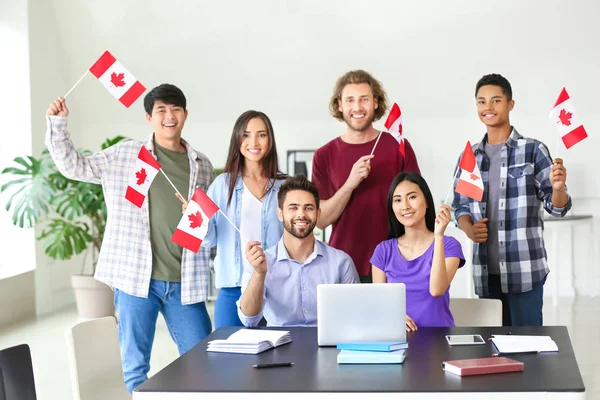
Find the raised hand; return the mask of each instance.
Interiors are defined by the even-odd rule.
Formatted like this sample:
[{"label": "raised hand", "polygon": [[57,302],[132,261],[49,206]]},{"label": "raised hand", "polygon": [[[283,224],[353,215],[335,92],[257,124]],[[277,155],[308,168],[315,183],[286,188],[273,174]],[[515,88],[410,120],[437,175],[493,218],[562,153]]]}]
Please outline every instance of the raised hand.
[{"label": "raised hand", "polygon": [[66,105],[66,100],[62,97],[57,98],[57,99],[50,103],[49,107],[46,112],[47,117],[48,116],[62,116],[67,117],[69,113],[69,111]]},{"label": "raised hand", "polygon": [[375,157],[372,155],[367,155],[362,157],[354,164],[346,182],[352,189],[356,189],[361,182],[368,177],[371,167],[370,160]]},{"label": "raised hand", "polygon": [[450,208],[447,204],[442,204],[439,211],[436,216],[435,223],[434,234],[437,236],[443,236],[447,226],[451,219],[451,213]]},{"label": "raised hand", "polygon": [[261,243],[258,241],[249,241],[246,247],[246,257],[248,261],[253,267],[255,272],[259,274],[266,275],[267,271],[267,265],[265,255],[261,247]]},{"label": "raised hand", "polygon": [[565,188],[567,173],[566,169],[563,165],[563,160],[560,158],[556,158],[552,167],[550,174],[550,182],[554,191],[563,191]]}]

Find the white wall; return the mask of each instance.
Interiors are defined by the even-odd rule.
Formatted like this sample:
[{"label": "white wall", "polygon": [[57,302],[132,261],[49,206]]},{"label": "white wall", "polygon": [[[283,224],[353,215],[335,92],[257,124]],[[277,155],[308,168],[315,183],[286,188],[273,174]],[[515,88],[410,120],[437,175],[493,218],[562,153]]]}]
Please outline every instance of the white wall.
[{"label": "white wall", "polygon": [[[39,156],[44,149],[45,123],[44,115],[49,103],[57,94],[64,95],[69,85],[73,83],[70,78],[70,64],[65,39],[62,35],[66,34],[61,29],[73,25],[77,26],[78,19],[77,14],[68,12],[58,12],[52,1],[36,0],[29,0],[29,39],[31,74],[31,131],[33,154]],[[62,308],[74,302],[74,295],[71,288],[70,279],[71,275],[80,271],[82,264],[83,257],[77,257],[68,261],[55,261],[44,254],[43,246],[40,242],[36,242],[36,271],[35,275],[36,297],[36,308],[38,315]],[[73,120],[71,126],[78,131],[78,120]],[[42,225],[36,228],[37,236],[41,231]],[[73,2],[73,10],[76,10],[77,2]]]},{"label": "white wall", "polygon": [[[0,0],[0,54],[2,58],[0,64],[0,110],[4,111],[2,119],[2,139],[0,139],[0,170],[7,166],[8,161],[19,155],[31,153],[30,94],[27,1],[16,1]],[[9,215],[4,208],[4,204],[8,197],[3,195],[0,200],[0,275],[0,325],[35,315],[34,272],[27,272],[35,269],[34,242],[34,230],[22,230],[12,226]]]},{"label": "white wall", "polygon": [[[511,120],[521,133],[541,139],[556,153],[556,132],[547,116],[563,84],[567,87],[591,137],[569,151],[559,150],[569,172],[568,184],[575,201],[573,213],[594,213],[594,232],[599,232],[597,204],[600,200],[600,175],[594,172],[600,122],[596,95],[600,85],[598,52],[600,3],[595,0],[577,0],[567,3],[556,0],[507,0],[496,4],[465,0],[395,1],[285,1],[233,2],[133,0],[125,2],[114,0],[31,0],[30,27],[32,124],[34,153],[42,150],[43,112],[51,99],[64,94],[107,48],[148,88],[167,81],[181,87],[188,97],[190,114],[184,135],[196,148],[208,155],[217,168],[224,165],[229,137],[235,118],[250,107],[264,111],[273,119],[281,162],[287,149],[317,148],[343,132],[343,125],[329,117],[327,106],[336,77],[351,69],[364,68],[384,83],[390,99],[401,104],[406,135],[415,147],[421,168],[437,199],[444,198],[457,157],[468,136],[475,142],[485,131],[475,115],[474,84],[484,73],[497,72],[506,76],[513,85],[516,106]],[[68,98],[71,128],[76,145],[96,149],[105,138],[121,134],[139,139],[150,133],[140,100],[128,110],[111,97],[92,76],[87,76]],[[578,262],[577,284],[582,293],[599,294],[600,278],[597,257],[588,256]],[[581,257],[598,237],[587,233],[576,237],[575,253]],[[48,267],[38,255],[38,268]]]}]

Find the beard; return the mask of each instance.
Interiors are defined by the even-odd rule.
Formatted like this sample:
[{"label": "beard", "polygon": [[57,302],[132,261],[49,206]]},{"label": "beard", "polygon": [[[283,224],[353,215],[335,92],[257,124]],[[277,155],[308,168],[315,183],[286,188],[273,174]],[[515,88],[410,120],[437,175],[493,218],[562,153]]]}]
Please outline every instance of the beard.
[{"label": "beard", "polygon": [[308,219],[297,219],[295,221],[299,221],[306,222],[307,226],[304,228],[298,228],[293,225],[294,220],[284,221],[283,225],[285,230],[293,236],[300,239],[304,239],[311,234],[316,226],[316,221],[312,221]]},{"label": "beard", "polygon": [[367,114],[365,121],[361,123],[354,120],[352,118],[349,113],[349,115],[343,115],[344,120],[349,127],[353,130],[359,132],[365,131],[371,127],[374,119],[374,114]]}]

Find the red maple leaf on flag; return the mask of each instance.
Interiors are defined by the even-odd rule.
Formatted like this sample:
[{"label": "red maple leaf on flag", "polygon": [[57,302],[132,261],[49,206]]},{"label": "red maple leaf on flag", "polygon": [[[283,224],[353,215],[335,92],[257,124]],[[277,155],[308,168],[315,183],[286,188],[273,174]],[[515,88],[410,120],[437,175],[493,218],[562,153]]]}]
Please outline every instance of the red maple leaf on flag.
[{"label": "red maple leaf on flag", "polygon": [[147,175],[145,169],[141,167],[140,171],[136,172],[135,175],[137,179],[137,185],[141,185],[145,183],[143,182],[146,182]]},{"label": "red maple leaf on flag", "polygon": [[120,73],[118,74],[114,72],[111,73],[111,78],[110,80],[113,85],[117,87],[121,87],[125,85],[124,78],[124,73]]},{"label": "red maple leaf on flag", "polygon": [[559,119],[562,124],[566,126],[570,126],[571,124],[570,118],[571,119],[573,114],[571,112],[567,112],[565,109],[561,109],[559,116]]},{"label": "red maple leaf on flag", "polygon": [[475,174],[470,174],[470,179],[474,181],[478,180],[479,178],[480,177]]},{"label": "red maple leaf on flag", "polygon": [[200,211],[197,211],[196,213],[188,215],[188,218],[190,222],[190,228],[196,228],[201,226],[203,221],[202,215],[201,215]]}]

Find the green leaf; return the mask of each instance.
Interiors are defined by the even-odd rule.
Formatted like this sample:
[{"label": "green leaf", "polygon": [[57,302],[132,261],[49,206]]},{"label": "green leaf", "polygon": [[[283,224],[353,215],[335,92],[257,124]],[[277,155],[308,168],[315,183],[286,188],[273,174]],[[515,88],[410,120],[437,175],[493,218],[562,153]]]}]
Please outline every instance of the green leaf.
[{"label": "green leaf", "polygon": [[[47,255],[55,259],[64,260],[82,252],[91,245],[99,251],[105,230],[107,212],[102,185],[77,181],[67,178],[58,171],[48,151],[44,149],[39,159],[29,156],[15,158],[12,165],[4,169],[0,174],[3,183],[0,187],[0,194],[7,199],[4,207],[10,212],[13,223],[20,227],[29,227],[41,222],[47,222],[38,239],[44,242],[44,250]],[[103,150],[123,140],[129,140],[121,135],[107,140],[102,145]],[[84,156],[93,155],[89,149],[77,149]],[[51,218],[49,214],[58,214],[61,218]],[[86,219],[90,224],[83,222],[82,218]]]},{"label": "green leaf", "polygon": [[43,230],[38,239],[44,241],[44,251],[50,257],[60,260],[65,260],[69,259],[74,255],[79,254],[87,248],[88,244],[92,242],[92,237],[89,233],[89,225],[78,221],[72,222],[59,219],[51,219],[49,224]]},{"label": "green leaf", "polygon": [[16,166],[12,166],[4,169],[0,174],[4,179],[8,178],[8,181],[0,187],[0,192],[9,196],[6,205],[7,211],[12,212],[12,221],[16,226],[29,228],[33,226],[38,219],[48,212],[48,204],[54,192],[53,186],[48,182],[47,178],[51,170],[47,166],[31,156],[17,157],[13,161]]},{"label": "green leaf", "polygon": [[115,144],[125,140],[130,140],[122,136],[117,136],[111,139],[107,139],[101,146],[101,149],[104,150],[114,145]]}]

